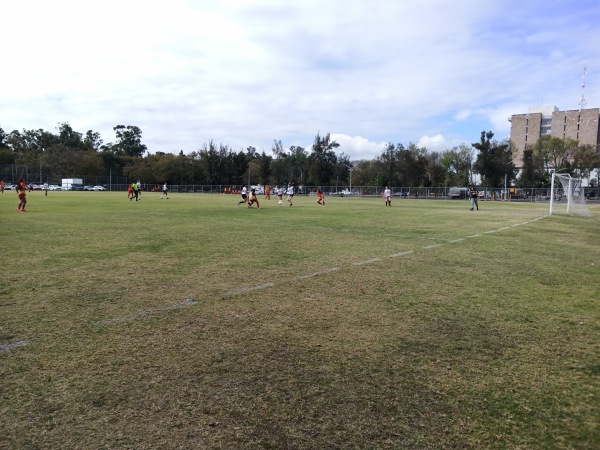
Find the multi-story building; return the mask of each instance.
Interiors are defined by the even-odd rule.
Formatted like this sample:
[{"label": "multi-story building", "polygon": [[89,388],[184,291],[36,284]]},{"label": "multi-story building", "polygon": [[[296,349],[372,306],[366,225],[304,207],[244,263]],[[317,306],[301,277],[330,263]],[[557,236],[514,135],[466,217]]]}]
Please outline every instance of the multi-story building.
[{"label": "multi-story building", "polygon": [[527,148],[532,147],[541,136],[548,135],[562,139],[569,138],[577,140],[580,145],[589,145],[600,150],[600,108],[583,109],[579,110],[560,111],[556,106],[539,106],[530,108],[528,114],[519,114],[510,116],[511,128],[510,139],[512,144],[513,158],[516,167],[521,169],[523,152]]}]

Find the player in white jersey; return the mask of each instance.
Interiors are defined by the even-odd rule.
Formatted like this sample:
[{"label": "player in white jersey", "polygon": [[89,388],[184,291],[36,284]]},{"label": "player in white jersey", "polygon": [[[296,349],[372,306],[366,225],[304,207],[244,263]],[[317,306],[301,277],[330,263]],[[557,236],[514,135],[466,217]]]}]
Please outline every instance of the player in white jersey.
[{"label": "player in white jersey", "polygon": [[246,186],[244,186],[241,192],[242,200],[237,203],[238,207],[241,203],[247,203],[247,190]]},{"label": "player in white jersey", "polygon": [[287,201],[291,207],[293,203],[292,202],[294,195],[294,186],[291,182],[290,184],[289,182],[287,192],[288,196]]}]

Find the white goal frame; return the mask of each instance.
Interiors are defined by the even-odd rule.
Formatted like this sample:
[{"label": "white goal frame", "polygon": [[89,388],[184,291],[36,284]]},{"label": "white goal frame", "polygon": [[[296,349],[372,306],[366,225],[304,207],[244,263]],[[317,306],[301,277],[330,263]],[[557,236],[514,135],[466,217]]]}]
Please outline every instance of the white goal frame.
[{"label": "white goal frame", "polygon": [[[578,178],[573,178],[567,174],[552,173],[551,182],[550,202],[549,213],[551,215],[563,212],[567,214],[576,214],[584,216],[589,216],[591,215],[586,206],[586,202],[584,192],[582,185],[582,179]],[[557,209],[557,205],[561,205],[561,209]]]}]

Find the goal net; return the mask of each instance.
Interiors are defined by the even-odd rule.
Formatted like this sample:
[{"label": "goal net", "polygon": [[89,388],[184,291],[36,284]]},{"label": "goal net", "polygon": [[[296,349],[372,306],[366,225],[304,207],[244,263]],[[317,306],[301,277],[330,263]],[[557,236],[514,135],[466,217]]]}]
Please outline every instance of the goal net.
[{"label": "goal net", "polygon": [[587,208],[586,201],[582,184],[582,179],[574,178],[567,174],[561,174],[553,173],[551,181],[550,209],[549,214],[565,214],[587,216],[592,216]]}]

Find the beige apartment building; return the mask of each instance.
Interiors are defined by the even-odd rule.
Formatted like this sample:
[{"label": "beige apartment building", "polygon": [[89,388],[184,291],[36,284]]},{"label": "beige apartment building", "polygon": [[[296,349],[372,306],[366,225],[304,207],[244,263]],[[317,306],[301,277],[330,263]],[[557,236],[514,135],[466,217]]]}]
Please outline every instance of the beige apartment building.
[{"label": "beige apartment building", "polygon": [[562,139],[569,138],[577,140],[580,145],[590,145],[600,150],[600,108],[583,109],[579,110],[560,111],[556,106],[538,106],[529,108],[529,113],[513,115],[509,118],[511,125],[510,140],[512,144],[513,158],[516,167],[521,169],[523,152],[527,148],[533,146],[541,136],[548,135]]}]

